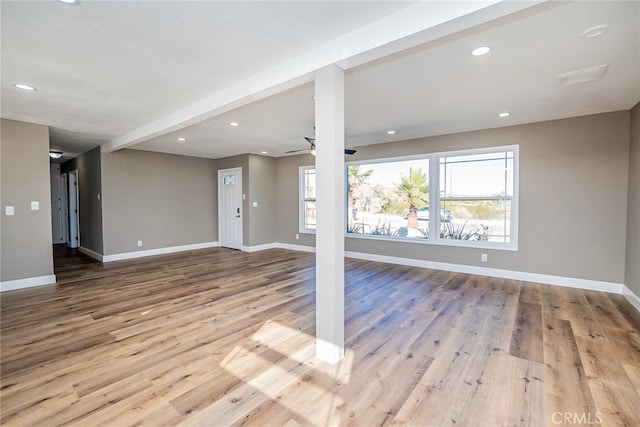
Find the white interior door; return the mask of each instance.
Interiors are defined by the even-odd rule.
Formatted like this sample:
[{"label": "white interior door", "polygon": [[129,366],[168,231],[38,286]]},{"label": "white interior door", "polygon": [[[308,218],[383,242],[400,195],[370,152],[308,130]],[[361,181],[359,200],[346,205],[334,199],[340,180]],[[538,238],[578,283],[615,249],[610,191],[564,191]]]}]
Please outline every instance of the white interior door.
[{"label": "white interior door", "polygon": [[242,168],[235,169],[227,169],[218,171],[218,207],[219,229],[219,242],[221,246],[241,250],[243,246],[242,225]]},{"label": "white interior door", "polygon": [[69,214],[68,191],[68,174],[67,173],[60,175],[60,193],[61,219],[62,224],[61,229],[61,243],[68,242],[69,226]]},{"label": "white interior door", "polygon": [[72,248],[77,248],[79,245],[79,225],[78,216],[79,218],[78,209],[78,186],[77,171],[68,172],[68,190],[69,212],[69,223],[68,246]]},{"label": "white interior door", "polygon": [[61,193],[60,182],[61,184],[60,167],[58,164],[50,164],[50,171],[51,195],[52,236],[52,240],[53,244],[63,244],[67,241],[63,239],[63,231],[64,226],[61,202]]}]

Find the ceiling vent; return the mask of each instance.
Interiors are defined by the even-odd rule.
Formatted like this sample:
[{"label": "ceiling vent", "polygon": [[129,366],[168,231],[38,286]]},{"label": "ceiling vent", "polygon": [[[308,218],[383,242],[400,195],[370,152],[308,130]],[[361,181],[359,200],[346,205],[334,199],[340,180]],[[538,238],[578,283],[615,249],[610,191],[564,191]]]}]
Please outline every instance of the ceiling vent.
[{"label": "ceiling vent", "polygon": [[558,74],[555,77],[556,86],[567,86],[594,81],[601,79],[609,64],[604,64],[598,66],[570,72]]}]

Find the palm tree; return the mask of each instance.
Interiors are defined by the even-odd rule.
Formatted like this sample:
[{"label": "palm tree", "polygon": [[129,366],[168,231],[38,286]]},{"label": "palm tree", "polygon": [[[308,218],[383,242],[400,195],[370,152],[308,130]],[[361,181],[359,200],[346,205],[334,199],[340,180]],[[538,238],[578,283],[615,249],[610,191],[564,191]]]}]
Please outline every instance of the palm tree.
[{"label": "palm tree", "polygon": [[418,228],[417,210],[420,205],[427,205],[429,198],[429,187],[426,174],[422,172],[421,168],[416,169],[410,168],[409,176],[402,176],[401,181],[397,187],[397,193],[402,204],[408,206],[409,212],[408,211],[407,227]]},{"label": "palm tree", "polygon": [[[360,187],[366,183],[371,175],[373,171],[372,170],[362,171],[361,172],[360,165],[352,165],[348,167],[348,204],[352,209],[352,213],[355,208],[356,193]],[[353,215],[355,220],[355,212]]]}]

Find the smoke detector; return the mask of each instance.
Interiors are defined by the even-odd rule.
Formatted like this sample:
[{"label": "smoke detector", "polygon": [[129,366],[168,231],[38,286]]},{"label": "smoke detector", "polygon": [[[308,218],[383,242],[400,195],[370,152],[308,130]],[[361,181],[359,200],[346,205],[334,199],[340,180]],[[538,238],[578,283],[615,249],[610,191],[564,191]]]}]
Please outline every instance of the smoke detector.
[{"label": "smoke detector", "polygon": [[555,76],[555,80],[556,86],[567,86],[594,81],[601,79],[609,64],[604,64],[599,66],[563,73],[559,74]]}]

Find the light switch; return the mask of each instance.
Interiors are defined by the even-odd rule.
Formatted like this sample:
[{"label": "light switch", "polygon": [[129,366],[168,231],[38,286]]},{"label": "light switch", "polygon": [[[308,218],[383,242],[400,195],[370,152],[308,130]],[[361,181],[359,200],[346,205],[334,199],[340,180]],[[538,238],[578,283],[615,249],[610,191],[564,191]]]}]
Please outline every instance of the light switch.
[{"label": "light switch", "polygon": [[6,206],[5,209],[5,214],[8,216],[13,216],[15,214],[14,207],[15,206]]},{"label": "light switch", "polygon": [[39,210],[39,201],[31,201],[31,209],[32,211],[36,211]]},{"label": "light switch", "polygon": [[258,207],[258,202],[254,201],[252,204],[252,205],[254,208]]}]

